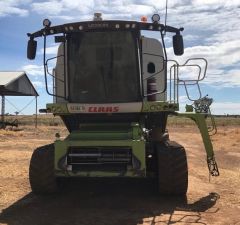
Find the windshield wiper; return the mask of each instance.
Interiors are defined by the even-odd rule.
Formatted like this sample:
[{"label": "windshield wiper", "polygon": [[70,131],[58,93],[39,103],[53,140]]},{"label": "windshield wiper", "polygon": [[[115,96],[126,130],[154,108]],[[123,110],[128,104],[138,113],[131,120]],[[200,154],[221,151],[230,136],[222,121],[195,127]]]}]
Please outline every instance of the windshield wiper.
[{"label": "windshield wiper", "polygon": [[112,79],[113,77],[113,73],[114,59],[114,51],[113,46],[111,41],[110,54],[110,59],[109,68],[108,77]]},{"label": "windshield wiper", "polygon": [[101,76],[103,81],[103,85],[104,89],[105,99],[107,99],[107,89],[105,80],[104,71],[104,67],[102,66],[101,65],[100,70]]}]

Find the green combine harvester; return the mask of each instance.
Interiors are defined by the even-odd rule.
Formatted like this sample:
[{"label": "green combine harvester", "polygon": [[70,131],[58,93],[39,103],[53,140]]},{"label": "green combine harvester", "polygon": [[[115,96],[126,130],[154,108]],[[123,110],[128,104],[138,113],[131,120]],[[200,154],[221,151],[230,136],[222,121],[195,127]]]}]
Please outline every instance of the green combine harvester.
[{"label": "green combine harvester", "polygon": [[[168,115],[191,118],[196,123],[201,133],[206,151],[208,168],[211,175],[215,176],[219,175],[211,141],[209,136],[217,129],[212,118],[213,125],[210,129],[206,123],[206,116],[211,116],[209,107],[213,100],[207,97],[202,97],[199,82],[206,76],[207,62],[204,58],[188,59],[186,63],[182,64],[172,60],[168,60],[164,41],[165,33],[173,33],[173,47],[175,55],[182,55],[184,51],[182,34],[183,28],[177,28],[161,24],[159,14],[153,14],[151,23],[144,21],[139,22],[135,21],[103,20],[100,13],[95,13],[93,21],[88,21],[52,26],[48,18],[43,21],[43,29],[33,33],[29,33],[28,49],[27,54],[29,59],[34,60],[38,44],[35,38],[44,37],[44,51],[43,55],[46,87],[47,93],[53,96],[54,102],[47,105],[44,111],[61,117],[70,134],[63,140],[58,137],[54,143],[35,149],[31,159],[29,175],[32,191],[37,194],[45,194],[55,192],[58,187],[58,178],[65,177],[111,177],[154,178],[158,180],[158,189],[160,194],[173,195],[185,195],[188,187],[188,170],[186,154],[184,147],[170,140],[166,128]],[[54,36],[55,42],[59,44],[57,57],[46,59],[47,36]],[[185,88],[188,98],[192,101],[192,105],[186,105],[186,113],[179,113],[179,88],[180,84]],[[198,70],[197,78],[193,80],[181,80],[179,74],[181,68],[193,68]],[[200,96],[196,99],[191,99],[188,87],[197,87]],[[56,60],[56,65],[51,73],[49,67],[51,60]],[[151,35],[159,35],[159,38],[150,38],[142,35],[151,31]],[[203,66],[198,65],[199,60],[203,62]]]}]

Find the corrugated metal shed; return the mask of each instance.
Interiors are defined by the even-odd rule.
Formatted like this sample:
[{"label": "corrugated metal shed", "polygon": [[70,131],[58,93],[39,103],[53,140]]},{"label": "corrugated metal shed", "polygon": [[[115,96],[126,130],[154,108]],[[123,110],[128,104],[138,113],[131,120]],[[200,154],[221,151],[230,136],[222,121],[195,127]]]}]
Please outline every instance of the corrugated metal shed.
[{"label": "corrugated metal shed", "polygon": [[9,71],[3,71],[5,72],[0,72],[0,95],[5,96],[38,96],[38,94],[36,90],[31,82],[27,76],[25,72],[21,71],[15,71],[17,72]]}]

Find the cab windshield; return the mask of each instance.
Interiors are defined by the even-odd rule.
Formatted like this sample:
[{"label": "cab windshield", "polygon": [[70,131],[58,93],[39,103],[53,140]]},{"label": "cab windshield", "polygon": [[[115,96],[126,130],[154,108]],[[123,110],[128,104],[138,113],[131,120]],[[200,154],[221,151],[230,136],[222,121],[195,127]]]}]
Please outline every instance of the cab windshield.
[{"label": "cab windshield", "polygon": [[71,34],[68,40],[68,59],[69,87],[70,102],[88,103],[129,102],[140,101],[140,81],[139,66],[137,50],[137,42],[136,35],[129,31],[110,31],[106,32],[88,32]]}]

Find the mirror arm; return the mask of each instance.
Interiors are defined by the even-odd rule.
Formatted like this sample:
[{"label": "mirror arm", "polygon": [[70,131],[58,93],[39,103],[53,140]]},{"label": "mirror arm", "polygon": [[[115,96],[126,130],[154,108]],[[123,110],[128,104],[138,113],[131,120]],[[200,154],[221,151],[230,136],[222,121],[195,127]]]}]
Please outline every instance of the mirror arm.
[{"label": "mirror arm", "polygon": [[183,27],[179,28],[177,28],[169,26],[165,25],[167,26],[164,26],[164,29],[166,32],[177,33],[175,34],[179,33],[185,29]]},{"label": "mirror arm", "polygon": [[42,29],[36,32],[32,33],[27,33],[27,36],[33,39],[39,37],[43,36],[44,35],[44,31],[45,29],[46,28]]}]

